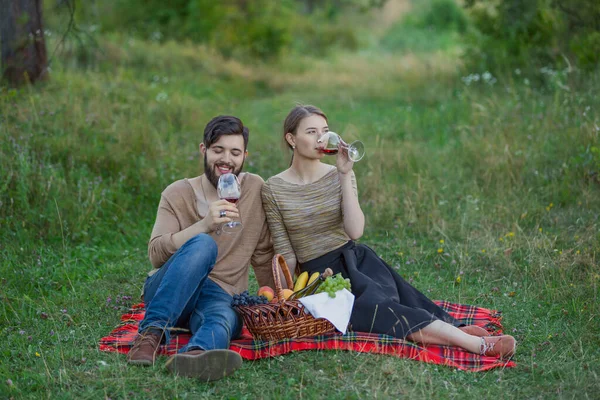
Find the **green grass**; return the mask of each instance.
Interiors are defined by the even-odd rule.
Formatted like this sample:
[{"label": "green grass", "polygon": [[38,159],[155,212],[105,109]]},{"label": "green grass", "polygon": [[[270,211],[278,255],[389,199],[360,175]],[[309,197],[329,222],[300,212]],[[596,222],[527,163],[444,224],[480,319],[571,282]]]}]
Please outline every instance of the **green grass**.
[{"label": "green grass", "polygon": [[[519,76],[498,78],[496,84],[463,84],[454,50],[393,52],[380,45],[354,53],[329,54],[327,58],[291,57],[274,65],[224,60],[209,48],[171,43],[159,45],[113,36],[100,37],[102,49],[84,66],[75,53],[62,53],[47,84],[18,90],[0,89],[0,330],[0,397],[29,398],[389,398],[401,396],[423,398],[595,398],[600,390],[599,309],[600,196],[599,107],[600,76],[574,73],[560,78],[559,84],[533,88]],[[367,157],[355,166],[361,203],[369,221],[362,242],[369,245],[429,297],[502,309],[506,331],[518,338],[517,368],[476,373],[382,356],[337,352],[306,352],[247,363],[232,377],[210,385],[171,376],[159,365],[150,369],[128,367],[124,356],[98,352],[97,341],[119,323],[119,315],[137,300],[148,268],[146,248],[161,190],[174,180],[201,173],[197,150],[205,123],[219,112],[239,115],[251,129],[247,169],[267,178],[288,166],[289,154],[279,150],[282,120],[297,101],[319,105],[328,114],[331,128],[367,143]]]}]

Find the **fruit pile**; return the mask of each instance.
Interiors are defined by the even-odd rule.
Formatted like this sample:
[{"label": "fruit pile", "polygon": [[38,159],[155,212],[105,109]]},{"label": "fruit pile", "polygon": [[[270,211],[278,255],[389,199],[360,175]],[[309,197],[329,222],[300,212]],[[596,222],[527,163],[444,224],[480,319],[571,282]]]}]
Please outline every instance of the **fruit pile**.
[{"label": "fruit pile", "polygon": [[309,280],[308,276],[308,272],[304,272],[299,275],[294,286],[294,291],[289,297],[290,300],[292,300],[311,295],[316,293],[317,290],[320,286],[327,278],[331,276],[333,272],[329,267],[322,273],[316,272],[312,274]]},{"label": "fruit pile", "polygon": [[324,292],[328,293],[329,297],[334,298],[336,297],[336,292],[343,289],[348,289],[346,290],[351,291],[350,279],[346,278],[344,279],[340,273],[337,274],[326,278],[326,279],[319,287],[315,293],[320,293]]},{"label": "fruit pile", "polygon": [[234,295],[231,305],[235,307],[236,306],[252,306],[260,304],[266,304],[270,301],[266,297],[261,295],[257,296],[251,296],[247,290],[241,293]]},{"label": "fruit pile", "polygon": [[273,289],[268,286],[261,287],[258,291],[257,296],[250,296],[248,291],[233,296],[232,306],[251,306],[275,301],[288,300],[294,300],[317,293],[325,292],[332,298],[336,297],[336,292],[343,289],[351,290],[350,279],[344,279],[340,273],[333,276],[332,269],[328,268],[323,273],[315,272],[309,277],[308,272],[304,272],[298,276],[295,282],[293,290],[284,288],[281,292],[281,299],[278,299]]}]

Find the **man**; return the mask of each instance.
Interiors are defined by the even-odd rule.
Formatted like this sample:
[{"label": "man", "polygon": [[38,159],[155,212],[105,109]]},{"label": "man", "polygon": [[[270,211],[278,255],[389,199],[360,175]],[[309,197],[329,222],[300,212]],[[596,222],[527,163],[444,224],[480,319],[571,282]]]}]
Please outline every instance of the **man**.
[{"label": "man", "polygon": [[[155,269],[150,272],[144,286],[145,317],[139,327],[139,333],[128,356],[128,363],[142,365],[153,365],[160,342],[169,342],[169,328],[178,327],[188,328],[192,335],[188,344],[166,362],[167,368],[177,374],[197,377],[205,381],[219,379],[234,372],[242,363],[240,355],[228,349],[230,340],[239,334],[243,323],[231,306],[232,294],[243,292],[248,287],[248,267],[252,263],[259,284],[274,287],[271,266],[273,251],[261,199],[262,177],[248,173],[241,173],[246,156],[249,131],[237,117],[221,116],[212,119],[206,126],[200,151],[204,158],[204,173],[196,178],[179,180],[168,186],[162,193],[157,215],[149,243],[149,258]],[[216,188],[220,176],[227,173],[237,174],[241,183],[241,196],[237,206],[218,197]],[[222,224],[243,217],[243,229],[233,233],[221,233]]]}]

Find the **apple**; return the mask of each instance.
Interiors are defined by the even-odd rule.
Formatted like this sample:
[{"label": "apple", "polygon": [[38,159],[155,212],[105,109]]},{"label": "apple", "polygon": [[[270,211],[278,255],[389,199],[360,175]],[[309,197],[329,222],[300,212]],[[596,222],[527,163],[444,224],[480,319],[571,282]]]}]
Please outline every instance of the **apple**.
[{"label": "apple", "polygon": [[286,300],[294,293],[293,290],[287,289],[283,289],[282,291],[282,295],[285,300]]},{"label": "apple", "polygon": [[258,296],[263,296],[269,301],[273,300],[273,299],[275,296],[274,290],[270,287],[268,286],[264,286],[260,288],[259,289],[257,293]]}]

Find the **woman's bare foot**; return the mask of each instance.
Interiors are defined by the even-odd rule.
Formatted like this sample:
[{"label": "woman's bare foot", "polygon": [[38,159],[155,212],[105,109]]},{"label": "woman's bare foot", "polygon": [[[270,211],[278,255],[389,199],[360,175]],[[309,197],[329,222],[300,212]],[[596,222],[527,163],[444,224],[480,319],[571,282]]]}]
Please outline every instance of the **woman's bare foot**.
[{"label": "woman's bare foot", "polygon": [[464,326],[457,328],[464,332],[470,335],[475,336],[481,337],[490,336],[490,334],[488,331],[481,327],[476,325],[467,325],[469,326]]}]

